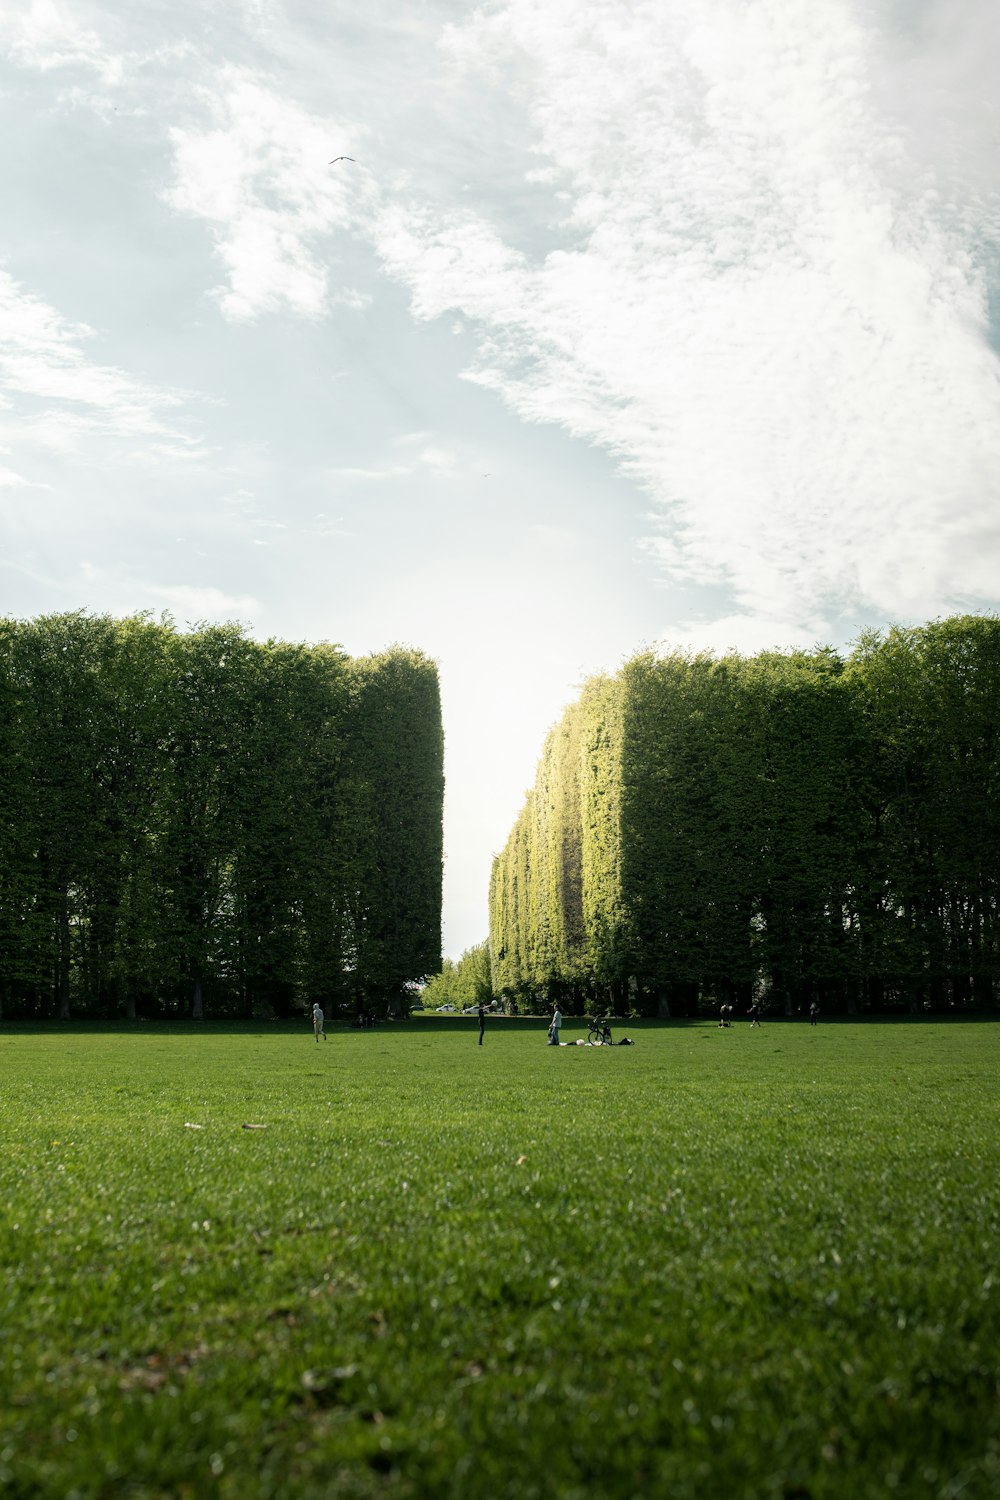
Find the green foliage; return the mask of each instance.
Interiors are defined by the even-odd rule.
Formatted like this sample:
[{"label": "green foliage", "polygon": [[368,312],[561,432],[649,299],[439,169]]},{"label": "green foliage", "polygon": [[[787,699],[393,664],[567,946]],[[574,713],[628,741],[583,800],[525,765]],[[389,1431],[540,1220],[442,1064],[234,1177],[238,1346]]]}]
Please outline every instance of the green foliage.
[{"label": "green foliage", "polygon": [[471,1005],[488,1004],[494,999],[489,943],[485,940],[465,950],[458,961],[445,960],[439,973],[430,979],[424,989],[422,998],[425,1008],[430,1009],[449,1004],[460,1010]]},{"label": "green foliage", "polygon": [[422,655],[401,648],[354,663],[334,647],[253,642],[235,625],[210,626],[186,636],[144,617],[121,621],[77,613],[0,626],[0,999],[14,1012],[124,1014],[170,1012],[285,1013],[316,997],[330,1007],[401,994],[407,983],[440,964],[442,741],[436,670]]},{"label": "green foliage", "polygon": [[621,980],[631,971],[634,954],[633,912],[624,882],[623,814],[626,692],[624,680],[600,677],[586,683],[581,701],[580,814],[582,827],[581,848],[582,912],[588,947],[588,965],[597,983]]},{"label": "green foliage", "polygon": [[881,984],[900,975],[913,1005],[928,988],[936,1000],[950,984],[963,1004],[971,997],[988,1004],[1000,975],[1000,935],[997,924],[1000,891],[998,778],[998,727],[1000,712],[1000,621],[965,617],[938,622],[919,630],[891,630],[885,638],[872,634],[861,641],[849,667],[869,742],[868,826],[860,877],[868,923],[862,929],[872,971]]},{"label": "green foliage", "polygon": [[351,773],[361,814],[356,822],[354,849],[359,874],[352,935],[361,991],[400,995],[407,980],[438,971],[441,962],[440,929],[442,867],[443,737],[436,666],[420,653],[399,647],[382,654],[353,662]]},{"label": "green foliage", "polygon": [[0,1237],[0,1483],[12,1500],[202,1497],[248,1500],[465,1496],[785,1500],[796,1495],[823,1500],[988,1500],[1000,1488],[1000,1304],[995,1265],[1000,1186],[997,1098],[1000,1028],[987,1024],[906,1023],[768,1027],[638,1024],[634,1049],[546,1048],[543,1026],[497,1020],[478,1049],[475,1022],[431,1018],[314,1043],[309,1025],[146,1026],[115,1032],[5,1028]]},{"label": "green foliage", "polygon": [[1000,713],[1000,621],[969,617],[863,639],[847,663],[828,648],[753,657],[643,653],[613,678],[595,678],[546,741],[533,790],[492,872],[490,934],[498,986],[514,993],[570,997],[684,1013],[704,1002],[746,1004],[756,992],[790,1013],[819,996],[827,1008],[992,1005],[1000,973],[998,930],[998,717]]}]

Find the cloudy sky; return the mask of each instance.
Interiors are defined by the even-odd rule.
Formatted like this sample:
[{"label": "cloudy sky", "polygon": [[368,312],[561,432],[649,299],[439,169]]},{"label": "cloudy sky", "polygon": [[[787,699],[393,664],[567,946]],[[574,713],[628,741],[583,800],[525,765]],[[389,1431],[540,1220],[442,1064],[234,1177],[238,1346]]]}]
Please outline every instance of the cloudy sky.
[{"label": "cloudy sky", "polygon": [[259,637],[336,641],[356,655],[404,640],[440,661],[447,747],[445,949],[453,954],[485,935],[488,871],[531,780],[543,736],[585,677],[656,641],[716,649],[849,643],[860,627],[1000,607],[1000,213],[999,8],[994,0],[492,0],[477,8],[437,0],[170,0],[0,0],[0,442],[0,613],[169,611],[178,624],[239,618]]}]

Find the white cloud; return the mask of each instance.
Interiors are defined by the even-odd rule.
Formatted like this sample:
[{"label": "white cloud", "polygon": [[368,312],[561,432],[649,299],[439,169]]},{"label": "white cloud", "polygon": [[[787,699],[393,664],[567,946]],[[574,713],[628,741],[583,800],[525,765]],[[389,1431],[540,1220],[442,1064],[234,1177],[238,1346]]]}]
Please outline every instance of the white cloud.
[{"label": "white cloud", "polygon": [[457,458],[453,451],[434,445],[429,445],[420,451],[419,460],[423,466],[439,477],[453,474],[456,468]]},{"label": "white cloud", "polygon": [[425,440],[432,435],[426,432],[406,435],[393,441],[394,447],[413,448],[418,443],[424,444],[414,456],[413,464],[393,464],[335,468],[329,471],[331,477],[340,480],[369,481],[386,481],[409,476],[418,471],[417,465],[436,478],[447,478],[456,475],[459,461],[458,456],[452,449]]},{"label": "white cloud", "polygon": [[154,585],[147,584],[142,587],[142,593],[160,602],[171,613],[182,617],[189,622],[214,619],[229,620],[239,617],[246,618],[260,610],[260,602],[252,596],[231,595],[216,587],[185,584]]},{"label": "white cloud", "polygon": [[130,442],[141,441],[147,456],[160,457],[195,452],[193,442],[166,419],[183,405],[187,394],[149,384],[119,368],[90,361],[81,346],[96,336],[88,326],[71,322],[49,304],[20,286],[9,274],[0,269],[0,405],[13,415],[0,421],[5,438],[21,447],[28,445],[65,453],[75,452],[83,438],[100,435]]},{"label": "white cloud", "polygon": [[64,67],[83,66],[96,72],[105,84],[112,85],[121,79],[123,68],[122,59],[103,42],[98,32],[79,20],[82,8],[78,5],[72,8],[52,0],[0,0],[0,31],[3,35],[5,53],[19,66],[42,72]]},{"label": "white cloud", "polygon": [[771,650],[786,651],[805,647],[828,638],[822,621],[802,621],[761,615],[737,613],[713,618],[695,619],[671,627],[659,643],[660,650],[684,649],[722,654],[737,651],[745,655]]},{"label": "white cloud", "polygon": [[[533,131],[524,170],[544,174],[570,201],[541,261],[512,246],[483,214],[396,203],[382,209],[376,239],[387,270],[407,285],[418,317],[458,313],[480,329],[480,355],[469,377],[494,390],[527,420],[553,422],[610,450],[658,502],[661,534],[649,543],[668,571],[688,582],[726,585],[737,606],[719,628],[773,633],[848,610],[906,615],[934,613],[956,601],[995,600],[1000,544],[1000,362],[988,341],[986,247],[999,226],[995,184],[983,171],[990,71],[966,39],[945,26],[946,0],[927,0],[922,28],[896,32],[891,9],[842,0],[645,0],[623,8],[604,0],[508,0],[448,31],[451,59],[522,97]],[[980,143],[967,179],[952,154],[923,154],[906,80],[927,75],[947,94],[932,109],[951,122],[951,137]],[[969,0],[969,19],[989,13]]]},{"label": "white cloud", "polygon": [[227,621],[240,618],[246,621],[261,609],[261,603],[253,596],[234,594],[216,586],[187,583],[160,583],[131,573],[127,568],[108,563],[103,557],[99,563],[82,557],[66,577],[45,579],[46,584],[65,598],[83,590],[88,598],[90,607],[118,615],[132,614],[143,611],[165,611],[190,625],[207,620]]},{"label": "white cloud", "polygon": [[330,268],[325,254],[331,233],[355,226],[371,188],[366,173],[354,163],[329,164],[331,157],[351,149],[361,130],[312,113],[274,91],[254,71],[229,64],[218,69],[211,85],[198,92],[200,120],[169,131],[174,151],[174,182],[165,197],[177,211],[205,221],[211,226],[217,256],[225,268],[227,281],[215,293],[223,314],[232,321],[249,321],[263,313],[288,310],[300,316],[319,318],[334,302],[358,310],[371,299],[351,287],[330,290]]},{"label": "white cloud", "polygon": [[338,467],[330,471],[331,477],[340,480],[365,481],[384,481],[406,476],[412,473],[412,467],[401,465],[389,465],[385,466],[361,467]]}]

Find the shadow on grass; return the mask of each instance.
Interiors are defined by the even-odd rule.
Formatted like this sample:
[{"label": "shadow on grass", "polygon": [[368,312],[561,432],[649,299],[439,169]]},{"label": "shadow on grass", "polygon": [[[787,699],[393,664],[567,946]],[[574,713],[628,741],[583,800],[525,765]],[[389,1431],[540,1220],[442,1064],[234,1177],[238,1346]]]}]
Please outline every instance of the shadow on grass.
[{"label": "shadow on grass", "polygon": [[[311,1035],[312,1027],[309,1018],[294,1019],[254,1020],[217,1018],[198,1021],[180,1018],[135,1019],[102,1019],[82,1017],[78,1019],[13,1019],[0,1021],[0,1036],[37,1035],[205,1036],[210,1035],[281,1036]],[[359,1028],[346,1021],[326,1019],[326,1030],[330,1035],[372,1037],[385,1033],[446,1032],[460,1031],[473,1035],[478,1033],[477,1017],[422,1015],[418,1014],[407,1020],[393,1019],[379,1020],[374,1027]],[[492,1016],[487,1019],[487,1033],[495,1030],[545,1032],[549,1017],[514,1017]],[[580,1017],[579,1026],[587,1024]],[[573,1026],[573,1017],[566,1023]]]},{"label": "shadow on grass", "polygon": [[[198,1020],[171,1018],[143,1019],[139,1020],[82,1018],[76,1019],[5,1019],[0,1022],[0,1037],[26,1035],[206,1036],[210,1035],[299,1036],[312,1032],[308,1018],[261,1020],[222,1018]],[[373,1028],[358,1028],[338,1019],[326,1021],[326,1030],[332,1035],[374,1036],[388,1032],[405,1034],[459,1032],[474,1036],[478,1031],[478,1017],[419,1012],[406,1020],[381,1020]],[[842,1015],[821,1016],[818,1028],[888,1025],[908,1027],[995,1024],[1000,1018],[999,1012],[931,1013],[917,1015],[885,1013],[853,1017]],[[649,1031],[707,1028],[718,1029],[716,1018],[709,1016],[669,1019],[610,1017],[614,1036]],[[530,1016],[487,1016],[486,1035],[516,1032],[546,1033],[549,1016],[541,1014]],[[764,1015],[762,1027],[809,1027],[808,1016]],[[588,1027],[586,1016],[563,1016],[563,1032],[582,1032]],[[749,1018],[739,1016],[731,1023],[734,1030],[749,1028]]]}]

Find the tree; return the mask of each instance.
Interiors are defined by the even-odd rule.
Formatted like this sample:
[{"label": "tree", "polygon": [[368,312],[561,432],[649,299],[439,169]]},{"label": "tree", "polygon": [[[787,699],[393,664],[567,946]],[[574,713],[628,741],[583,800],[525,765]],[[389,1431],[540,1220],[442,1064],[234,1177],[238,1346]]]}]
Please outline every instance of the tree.
[{"label": "tree", "polygon": [[418,653],[399,649],[354,664],[334,647],[252,642],[236,625],[212,625],[183,636],[143,615],[123,621],[77,613],[0,626],[0,1005],[43,1011],[135,1014],[135,1005],[202,1016],[207,999],[217,1013],[286,1011],[317,995],[340,1002],[356,994],[404,995],[407,984],[440,966],[442,739],[436,668]]},{"label": "tree", "polygon": [[352,852],[357,876],[351,922],[358,1001],[375,992],[397,1000],[408,980],[439,971],[442,859],[443,742],[437,669],[419,652],[398,647],[380,655],[355,661],[351,726],[351,775],[358,807]]},{"label": "tree", "polygon": [[605,990],[661,1011],[692,1011],[703,997],[742,1000],[769,989],[788,1011],[820,994],[827,1006],[940,1003],[992,1005],[1000,975],[997,724],[1000,719],[1000,620],[965,617],[913,630],[866,634],[846,664],[830,647],[752,657],[641,653],[613,677],[594,678],[546,741],[533,787],[493,868],[489,905],[494,984],[508,992]]}]

